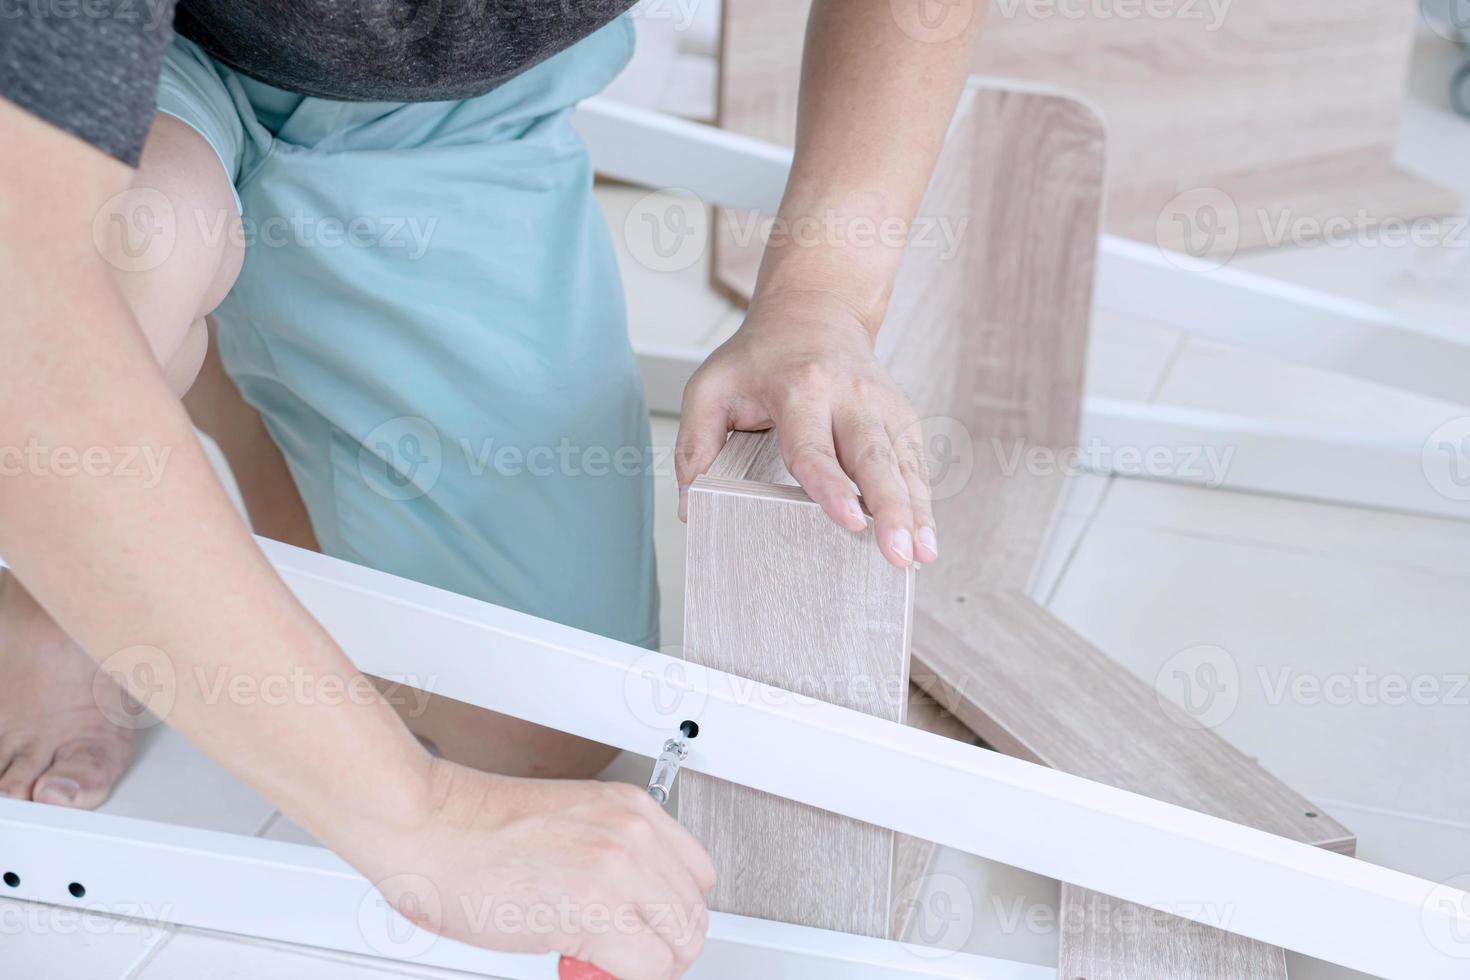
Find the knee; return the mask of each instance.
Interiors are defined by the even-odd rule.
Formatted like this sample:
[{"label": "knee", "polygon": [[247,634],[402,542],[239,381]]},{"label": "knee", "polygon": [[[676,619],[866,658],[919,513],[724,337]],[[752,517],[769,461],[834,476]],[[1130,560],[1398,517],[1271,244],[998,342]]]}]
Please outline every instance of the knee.
[{"label": "knee", "polygon": [[180,397],[187,393],[199,376],[208,351],[209,333],[205,319],[199,318],[187,329],[172,354],[160,362],[166,379],[171,390]]},{"label": "knee", "polygon": [[159,115],[152,129],[131,188],[110,200],[94,222],[94,242],[114,271],[114,278],[158,360],[177,390],[187,389],[199,367],[207,341],[201,318],[215,308],[233,285],[243,259],[238,216],[230,181],[213,150],[197,132],[172,117]]}]

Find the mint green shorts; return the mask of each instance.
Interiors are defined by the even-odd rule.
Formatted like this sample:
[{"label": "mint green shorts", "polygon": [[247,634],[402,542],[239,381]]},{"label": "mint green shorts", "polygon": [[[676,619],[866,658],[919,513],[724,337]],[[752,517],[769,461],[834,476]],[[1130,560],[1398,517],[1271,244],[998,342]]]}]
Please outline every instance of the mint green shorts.
[{"label": "mint green shorts", "polygon": [[217,151],[237,193],[246,249],[243,271],[215,316],[224,365],[283,451],[325,553],[636,644],[657,645],[657,595],[652,538],[652,457],[647,416],[626,328],[625,303],[608,229],[593,197],[589,156],[568,121],[573,104],[605,87],[631,56],[633,27],[625,17],[484,96],[464,101],[408,104],[339,102],[291,94],[240,75],[182,39],[166,55],[158,108],[196,129]]}]

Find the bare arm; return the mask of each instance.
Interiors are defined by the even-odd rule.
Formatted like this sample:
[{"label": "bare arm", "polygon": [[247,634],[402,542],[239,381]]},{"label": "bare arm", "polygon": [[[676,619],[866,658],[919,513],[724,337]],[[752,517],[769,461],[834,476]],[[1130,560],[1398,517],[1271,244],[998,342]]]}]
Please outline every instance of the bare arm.
[{"label": "bare arm", "polygon": [[[208,692],[221,676],[336,678],[364,693],[373,689],[277,577],[231,506],[92,238],[93,216],[131,180],[129,168],[0,100],[0,375],[0,447],[145,448],[166,461],[157,484],[117,471],[89,474],[47,467],[11,466],[0,477],[0,550],[30,592],[93,658],[124,666],[137,648],[152,667],[163,657],[168,678],[123,668],[121,675],[145,703],[153,693],[141,684],[170,680],[177,688],[165,720],[375,880],[390,879],[389,898],[401,897],[407,882],[427,880],[441,893],[444,916],[429,927],[494,948],[572,953],[633,977],[673,977],[692,957],[704,932],[702,894],[712,883],[713,871],[693,840],[639,791],[499,778],[432,761],[380,698],[304,698],[277,705],[262,699],[211,698]],[[461,915],[510,890],[507,880],[544,889],[537,901],[563,898],[615,907],[635,902],[680,904],[696,918],[682,948],[654,928],[590,937],[573,932],[512,935],[473,930]],[[656,880],[645,868],[667,868]]]},{"label": "bare arm", "polygon": [[809,20],[802,74],[797,145],[793,169],[763,262],[749,315],[736,336],[709,359],[687,389],[677,457],[681,488],[708,469],[730,428],[755,429],[777,424],[785,463],[803,487],[837,523],[855,530],[864,526],[848,481],[856,483],[875,522],[879,546],[895,565],[938,558],[920,433],[912,410],[873,356],[873,340],[881,327],[911,222],[926,189],[965,78],[984,9],[978,1],[941,6],[941,22],[928,25],[918,14],[923,0],[816,0]]}]

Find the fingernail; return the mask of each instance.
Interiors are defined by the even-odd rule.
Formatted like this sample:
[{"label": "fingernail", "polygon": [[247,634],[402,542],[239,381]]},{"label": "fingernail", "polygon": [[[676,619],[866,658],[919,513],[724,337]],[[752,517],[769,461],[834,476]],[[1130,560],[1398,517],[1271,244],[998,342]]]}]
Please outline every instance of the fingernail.
[{"label": "fingernail", "polygon": [[38,802],[58,804],[71,804],[77,797],[81,787],[75,780],[65,777],[56,777],[47,781],[37,790],[35,798]]},{"label": "fingernail", "polygon": [[849,500],[847,508],[850,515],[858,521],[866,523],[866,519],[860,503],[857,499],[853,498]]},{"label": "fingernail", "polygon": [[906,529],[900,529],[893,533],[891,540],[893,549],[898,556],[906,561],[913,561],[913,541],[910,532]]},{"label": "fingernail", "polygon": [[920,528],[917,535],[917,539],[920,546],[935,556],[938,556],[937,537],[933,528],[925,526]]}]

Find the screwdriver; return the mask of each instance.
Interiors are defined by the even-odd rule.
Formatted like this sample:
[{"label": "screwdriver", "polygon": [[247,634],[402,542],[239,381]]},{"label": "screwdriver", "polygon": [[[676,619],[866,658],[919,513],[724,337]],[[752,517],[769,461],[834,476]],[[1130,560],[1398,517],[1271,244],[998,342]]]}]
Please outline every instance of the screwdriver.
[{"label": "screwdriver", "polygon": [[[646,792],[661,806],[667,804],[680,768],[688,755],[688,740],[698,735],[698,725],[690,719],[680,725],[680,736],[666,740],[659,756],[655,760]],[[612,975],[589,963],[563,956],[559,961],[558,970],[559,980],[617,980]]]}]

